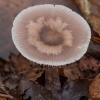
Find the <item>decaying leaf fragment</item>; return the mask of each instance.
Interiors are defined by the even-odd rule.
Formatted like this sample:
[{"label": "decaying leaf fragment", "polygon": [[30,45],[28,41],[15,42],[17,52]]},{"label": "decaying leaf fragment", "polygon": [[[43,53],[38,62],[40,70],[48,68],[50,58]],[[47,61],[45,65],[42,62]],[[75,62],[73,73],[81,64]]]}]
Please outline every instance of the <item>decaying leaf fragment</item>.
[{"label": "decaying leaf fragment", "polygon": [[19,92],[18,86],[19,88],[20,77],[16,76],[18,75],[13,74],[9,76],[8,80],[5,81],[5,86],[7,90],[8,92],[9,90],[9,92],[14,98],[14,100],[21,100],[22,98]]},{"label": "decaying leaf fragment", "polygon": [[[52,91],[53,100],[81,100],[82,97],[88,98],[89,96],[88,92],[89,84],[90,82],[87,80],[73,80],[75,81],[70,80],[70,81],[65,83],[65,84],[62,88],[62,90],[61,88],[59,92],[59,88],[60,86],[59,82],[59,78],[57,68],[51,67],[47,67],[46,70],[45,74],[47,75],[45,75],[46,79],[45,82],[46,80],[46,85],[45,83],[46,88]],[[76,79],[75,76],[74,78]],[[70,73],[69,75],[71,75]]]},{"label": "decaying leaf fragment", "polygon": [[30,80],[34,81],[39,77],[41,76],[44,71],[44,68],[41,66],[40,66],[37,64],[28,60],[21,55],[17,56],[13,54],[10,56],[10,61],[13,62],[14,65],[16,69],[19,74],[23,74]]},{"label": "decaying leaf fragment", "polygon": [[100,1],[98,0],[75,0],[77,4],[78,4],[81,11],[86,19],[91,25],[93,27],[94,31],[98,33],[100,37]]},{"label": "decaying leaf fragment", "polygon": [[69,79],[67,81],[75,80],[81,78],[85,77],[84,76],[80,70],[79,69],[79,63],[77,62],[70,64],[65,67],[64,68],[63,72],[64,70],[64,75]]},{"label": "decaying leaf fragment", "polygon": [[96,59],[91,56],[87,55],[88,56],[84,56],[80,59],[79,68],[81,71],[88,70],[89,69],[94,71],[98,71],[98,70],[100,66],[100,61]]},{"label": "decaying leaf fragment", "polygon": [[34,84],[27,79],[22,79],[20,82],[19,89],[20,87],[20,93],[23,94],[23,99],[25,99],[25,100],[29,98],[30,96],[31,98],[31,100],[52,100],[52,92],[41,86]]},{"label": "decaying leaf fragment", "polygon": [[83,14],[87,21],[88,19],[89,21],[90,9],[90,2],[89,4],[88,0],[75,0]]},{"label": "decaying leaf fragment", "polygon": [[[100,16],[97,16],[93,14],[91,14],[90,18],[90,22],[95,32],[96,31],[99,35],[100,37]],[[99,7],[99,9],[100,9],[100,8]],[[99,11],[99,13],[100,13],[100,12]]]},{"label": "decaying leaf fragment", "polygon": [[86,55],[82,57],[79,61],[68,65],[63,67],[63,70],[64,76],[61,72],[60,75],[67,77],[67,81],[75,80],[77,79],[90,78],[88,79],[94,78],[97,73],[99,73],[100,69],[99,71],[100,67],[100,61],[97,59],[96,59],[93,57],[89,55]]},{"label": "decaying leaf fragment", "polygon": [[88,53],[98,59],[100,59],[100,46],[97,42],[91,41],[88,49]]},{"label": "decaying leaf fragment", "polygon": [[95,75],[99,72],[100,66],[100,61],[96,59],[89,55],[85,55],[87,56],[83,56],[80,60],[79,64],[79,68],[81,71],[82,73],[83,71],[84,77],[85,78],[90,78],[90,79],[95,77]]},{"label": "decaying leaf fragment", "polygon": [[[10,94],[11,95],[13,96],[15,100],[22,100],[22,98],[24,99],[31,100],[29,99],[34,100],[85,100],[83,99],[84,97],[85,99],[86,100],[88,100],[89,96],[88,90],[89,88],[89,83],[90,81],[86,80],[88,79],[84,80],[80,79],[76,80],[77,79],[77,75],[76,74],[75,78],[73,82],[69,76],[70,80],[69,78],[70,81],[67,81],[64,85],[60,86],[60,81],[61,81],[59,77],[58,68],[54,67],[48,67],[46,68],[45,66],[45,87],[41,86],[42,85],[35,84],[35,81],[30,82],[30,78],[26,78],[22,75],[17,73],[17,75],[12,73],[12,75],[5,81],[5,85],[8,90]],[[71,68],[75,71],[77,71],[77,67],[78,67],[76,63],[76,67],[74,70],[74,63]],[[23,61],[24,63],[23,57],[21,57],[19,61],[21,61],[20,66]],[[15,56],[12,61],[15,64],[17,60],[13,60],[17,58]],[[25,61],[27,62],[26,59]],[[22,61],[21,60],[22,58]],[[69,75],[70,77],[70,74]],[[49,83],[51,84],[48,84]],[[50,88],[52,89],[49,89]]]},{"label": "decaying leaf fragment", "polygon": [[89,90],[90,94],[91,97],[95,100],[100,100],[100,72],[95,78],[90,86]]},{"label": "decaying leaf fragment", "polygon": [[[62,93],[62,99],[60,100],[88,100],[89,96],[89,86],[90,82],[87,80],[74,80],[76,81],[71,81],[65,85],[63,90]],[[83,99],[81,98],[86,97]]]},{"label": "decaying leaf fragment", "polygon": [[52,100],[83,100],[82,98],[86,98],[84,100],[88,100],[89,96],[89,90],[88,92],[89,88],[89,84],[91,83],[87,80],[74,80],[76,81],[71,81],[65,84],[61,90],[60,91],[52,90],[52,94],[53,98]]}]

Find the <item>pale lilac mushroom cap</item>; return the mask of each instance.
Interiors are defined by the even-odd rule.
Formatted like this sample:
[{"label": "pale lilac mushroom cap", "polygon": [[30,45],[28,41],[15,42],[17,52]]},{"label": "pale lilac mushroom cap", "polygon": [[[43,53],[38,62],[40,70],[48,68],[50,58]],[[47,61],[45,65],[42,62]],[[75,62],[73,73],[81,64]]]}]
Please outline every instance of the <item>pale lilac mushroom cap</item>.
[{"label": "pale lilac mushroom cap", "polygon": [[31,7],[28,8],[20,12],[15,19],[13,23],[12,32],[12,38],[15,45],[22,55],[31,61],[41,64],[53,66],[59,66],[71,63],[76,61],[80,59],[86,52],[90,41],[91,35],[91,31],[89,26],[85,20],[85,19],[81,17],[81,16],[70,9],[64,6],[60,5],[45,4],[43,5],[38,5]]}]

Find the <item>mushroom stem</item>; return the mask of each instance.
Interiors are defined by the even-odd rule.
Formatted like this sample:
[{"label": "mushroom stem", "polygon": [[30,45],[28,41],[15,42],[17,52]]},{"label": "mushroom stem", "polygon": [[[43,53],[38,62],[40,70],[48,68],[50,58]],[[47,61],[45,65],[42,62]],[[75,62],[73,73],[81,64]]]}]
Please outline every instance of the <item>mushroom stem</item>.
[{"label": "mushroom stem", "polygon": [[56,67],[46,66],[45,73],[45,81],[46,79],[45,85],[47,89],[52,90],[60,90],[61,88],[61,86],[59,78],[58,68]]}]

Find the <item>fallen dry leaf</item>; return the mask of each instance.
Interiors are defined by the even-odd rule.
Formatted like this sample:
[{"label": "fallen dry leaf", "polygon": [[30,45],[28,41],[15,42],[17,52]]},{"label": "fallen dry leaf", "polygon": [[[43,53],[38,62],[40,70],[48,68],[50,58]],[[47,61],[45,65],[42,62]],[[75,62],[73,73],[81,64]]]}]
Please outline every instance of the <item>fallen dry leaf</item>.
[{"label": "fallen dry leaf", "polygon": [[98,71],[98,70],[100,67],[100,61],[96,59],[91,56],[87,55],[88,56],[84,56],[80,59],[79,66],[80,70],[82,71],[86,70],[91,69],[94,71]]},{"label": "fallen dry leaf", "polygon": [[100,45],[93,41],[91,41],[89,45],[88,52],[89,54],[100,60]]},{"label": "fallen dry leaf", "polygon": [[23,74],[30,80],[34,81],[42,75],[44,71],[44,67],[41,66],[35,63],[28,60],[24,57],[22,55],[16,56],[18,55],[11,54],[10,59],[11,62],[13,62],[13,66],[17,69],[16,70],[19,74]]},{"label": "fallen dry leaf", "polygon": [[[90,82],[87,80],[78,80],[70,81],[66,83],[65,84],[62,88],[62,89],[59,90],[59,89],[61,86],[60,87],[60,82],[58,72],[58,70],[57,72],[58,68],[51,67],[47,67],[46,65],[45,74],[45,79],[46,77],[45,84],[46,88],[52,91],[53,99],[54,100],[81,100],[84,96],[86,99],[87,100],[89,97],[88,91]],[[68,69],[72,69],[73,65],[71,68]]]},{"label": "fallen dry leaf", "polygon": [[96,31],[100,37],[100,27],[99,29],[100,25],[100,1],[98,0],[75,0],[79,7],[84,16],[91,25],[93,27],[94,31]]},{"label": "fallen dry leaf", "polygon": [[[67,81],[69,81],[73,80],[86,78],[91,79],[92,78],[93,79],[100,71],[100,60],[96,59],[93,57],[89,55],[86,55],[84,56],[77,62],[64,66],[63,69],[59,69],[60,74],[59,72],[59,74],[63,76],[67,77]],[[62,74],[63,73],[65,74]]]},{"label": "fallen dry leaf", "polygon": [[[56,69],[58,68],[46,67],[48,68],[39,65],[35,63],[31,62],[26,59],[21,55],[18,56],[14,54],[11,54],[10,57],[7,61],[0,59],[0,73],[1,75],[4,79],[3,83],[6,84],[2,87],[6,88],[3,92],[6,92],[11,95],[14,96],[14,100],[25,100],[23,99],[32,100],[82,100],[88,100],[89,98],[89,89],[90,81],[88,79],[93,78],[100,72],[100,66],[98,62],[100,62],[100,61],[92,57],[88,58],[89,57],[85,56],[78,62],[72,63],[74,64],[67,65],[67,67]],[[35,0],[20,0],[16,1],[12,0],[4,0],[0,1],[0,7],[1,11],[0,14],[1,18],[0,23],[3,26],[0,26],[0,53],[0,57],[7,58],[10,53],[18,53],[13,44],[11,38],[11,32],[10,32],[14,18],[21,10],[29,6],[35,5],[38,4],[50,3],[57,4],[61,4],[67,6],[77,12],[80,13],[80,12],[74,1],[75,0],[39,0],[41,1]],[[86,0],[83,1],[83,0],[79,0],[79,2],[82,2],[86,5],[82,5],[82,10],[88,21],[88,15],[89,17],[90,13],[89,9],[93,10],[91,19],[92,19],[91,23],[92,23],[92,21],[95,26],[96,27],[92,26],[99,32],[100,31],[98,28],[99,22],[97,16],[99,17],[99,11],[98,9],[100,5],[99,4],[99,0],[90,0],[91,4],[93,4],[88,10],[89,5]],[[96,56],[96,57],[100,59],[100,46],[91,41],[89,48],[89,53]],[[45,84],[42,86],[37,84],[41,84],[41,83]],[[89,78],[84,80],[81,79],[83,78]],[[9,78],[8,75],[12,75]],[[65,82],[67,78],[67,82],[65,84]],[[0,89],[0,94],[2,91]],[[99,6],[94,6],[97,5]],[[44,72],[45,69],[45,74]],[[37,80],[39,79],[40,81]]]},{"label": "fallen dry leaf", "polygon": [[100,66],[100,61],[92,57],[93,56],[85,55],[87,56],[83,56],[80,60],[79,65],[79,69],[83,72],[84,76],[84,78],[94,78],[97,73],[99,72]]},{"label": "fallen dry leaf", "polygon": [[70,64],[65,67],[64,68],[64,75],[68,78],[67,81],[69,81],[78,79],[82,78],[81,79],[84,77],[82,73],[79,69],[79,63],[77,62]]},{"label": "fallen dry leaf", "polygon": [[11,75],[9,79],[5,84],[6,87],[10,89],[15,89],[18,85],[20,79],[19,78],[17,75]]},{"label": "fallen dry leaf", "polygon": [[[54,67],[47,67],[46,65],[45,70],[45,87],[44,87],[40,85],[37,85],[41,83],[36,84],[38,83],[32,81],[32,82],[28,79],[24,77],[22,76],[24,75],[19,75],[17,72],[17,75],[12,73],[13,74],[4,81],[5,85],[6,88],[9,93],[9,94],[13,96],[15,100],[21,100],[23,97],[23,100],[25,99],[30,100],[30,99],[32,100],[36,100],[36,97],[39,100],[84,100],[82,99],[88,100],[89,97],[88,90],[89,85],[90,81],[86,80],[80,80],[82,79],[75,80],[76,78],[72,82],[71,79],[68,83],[68,81],[65,83],[66,80],[60,79],[62,77],[59,77],[58,68]],[[74,65],[70,68],[73,69]],[[24,58],[22,57],[21,57],[20,60]],[[43,78],[41,81],[43,82]],[[63,82],[63,84],[61,83]],[[51,84],[48,84],[49,83]],[[62,87],[61,85],[62,84]]]},{"label": "fallen dry leaf", "polygon": [[100,100],[100,72],[95,78],[89,88],[90,96],[95,100]]},{"label": "fallen dry leaf", "polygon": [[76,81],[71,81],[65,85],[63,90],[62,93],[62,99],[60,100],[88,100],[89,98],[89,86],[90,82],[87,80],[74,80]]},{"label": "fallen dry leaf", "polygon": [[19,87],[20,77],[14,74],[10,75],[10,77],[8,79],[7,81],[6,79],[5,86],[7,93],[9,90],[9,94],[11,94],[14,98],[14,100],[22,100],[22,98],[19,92],[19,88],[17,87]]},{"label": "fallen dry leaf", "polygon": [[41,86],[34,84],[27,79],[22,79],[20,82],[19,89],[20,87],[20,93],[23,94],[23,99],[29,99],[27,98],[31,97],[31,100],[52,100],[52,92],[49,90],[48,90],[45,88]]},{"label": "fallen dry leaf", "polygon": [[75,0],[83,14],[84,17],[88,20],[89,20],[90,10],[90,2],[89,4],[88,0]]},{"label": "fallen dry leaf", "polygon": [[76,81],[71,81],[65,84],[62,90],[60,91],[52,91],[53,95],[52,93],[53,97],[53,100],[88,100],[89,98],[89,86],[90,82],[87,80],[74,80]]},{"label": "fallen dry leaf", "polygon": [[79,80],[73,81],[66,83],[62,90],[58,91],[53,89],[54,90],[49,91],[51,90],[45,90],[47,89],[41,86],[37,85],[36,85],[32,83],[28,80],[26,79],[22,79],[20,83],[20,93],[25,95],[23,95],[23,98],[26,99],[30,97],[31,97],[31,100],[81,100],[81,98],[85,98],[85,100],[88,100],[89,96],[89,92],[88,89],[89,91],[89,86],[90,82],[87,80]]},{"label": "fallen dry leaf", "polygon": [[13,99],[13,96],[10,95],[8,91],[7,91],[5,86],[3,82],[6,80],[4,79],[2,79],[4,78],[0,76],[0,100],[9,100]]}]

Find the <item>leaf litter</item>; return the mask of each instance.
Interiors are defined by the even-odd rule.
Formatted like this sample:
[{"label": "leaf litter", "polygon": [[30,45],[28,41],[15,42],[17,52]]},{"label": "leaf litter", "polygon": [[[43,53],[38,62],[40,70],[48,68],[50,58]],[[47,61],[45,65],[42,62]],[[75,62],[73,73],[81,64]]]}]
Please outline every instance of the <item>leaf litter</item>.
[{"label": "leaf litter", "polygon": [[[84,100],[82,99],[86,100],[90,99],[90,97],[89,88],[91,83],[95,77],[100,71],[100,61],[89,55],[86,55],[83,57],[77,62],[64,66],[63,68],[59,66],[59,68],[40,65],[33,63],[28,60],[21,55],[16,56],[18,55],[11,54],[8,61],[2,60],[2,61],[0,60],[2,62],[0,66],[0,72],[1,74],[0,79],[1,79],[0,81],[2,84],[0,88],[0,93],[8,96],[8,95],[13,97],[13,100]],[[30,74],[31,78],[27,76],[27,73]],[[6,68],[4,67],[6,64]],[[8,99],[5,97],[4,97],[4,98]],[[30,70],[31,67],[31,72]],[[45,85],[40,85],[43,84]],[[2,89],[2,93],[1,91]]]},{"label": "leaf litter", "polygon": [[[80,60],[74,63],[61,67],[59,65],[59,68],[45,66],[41,65],[41,66],[33,62],[29,61],[20,54],[18,55],[8,53],[8,51],[7,50],[11,48],[14,52],[14,53],[18,53],[15,49],[8,37],[4,39],[9,41],[7,44],[4,40],[4,43],[2,44],[6,44],[6,47],[2,48],[0,52],[0,54],[4,54],[2,58],[7,58],[9,54],[10,54],[10,55],[9,59],[5,60],[4,60],[0,58],[0,100],[100,100],[100,98],[99,94],[100,90],[99,81],[100,81],[99,77],[100,69],[100,39],[98,35],[100,35],[100,30],[98,27],[100,23],[99,18],[100,17],[99,12],[99,7],[100,5],[99,0],[94,0],[96,1],[90,0],[81,0],[83,1],[77,0],[66,0],[66,2],[67,6],[79,13],[80,13],[74,1],[76,1],[80,8],[84,16],[91,25],[93,27],[92,34],[92,40],[88,49],[88,55],[83,56]],[[6,11],[11,11],[5,14],[9,17],[8,18],[4,17],[4,19],[2,16],[2,20],[4,20],[10,18],[9,22],[11,22],[18,12],[30,5],[26,0],[15,1],[9,0],[8,2],[2,1],[1,4],[1,9],[6,6],[6,9],[1,11],[8,12]],[[10,28],[7,24],[7,29],[5,30],[3,25],[2,28],[1,33],[4,32],[8,33]],[[32,5],[33,4],[33,0],[30,0]],[[63,0],[63,4],[65,4],[65,0]],[[58,0],[59,4],[62,1]],[[36,0],[35,3],[39,4]],[[50,2],[55,2],[51,0]],[[23,2],[22,4],[19,2]],[[41,0],[40,3],[42,2]]]}]

